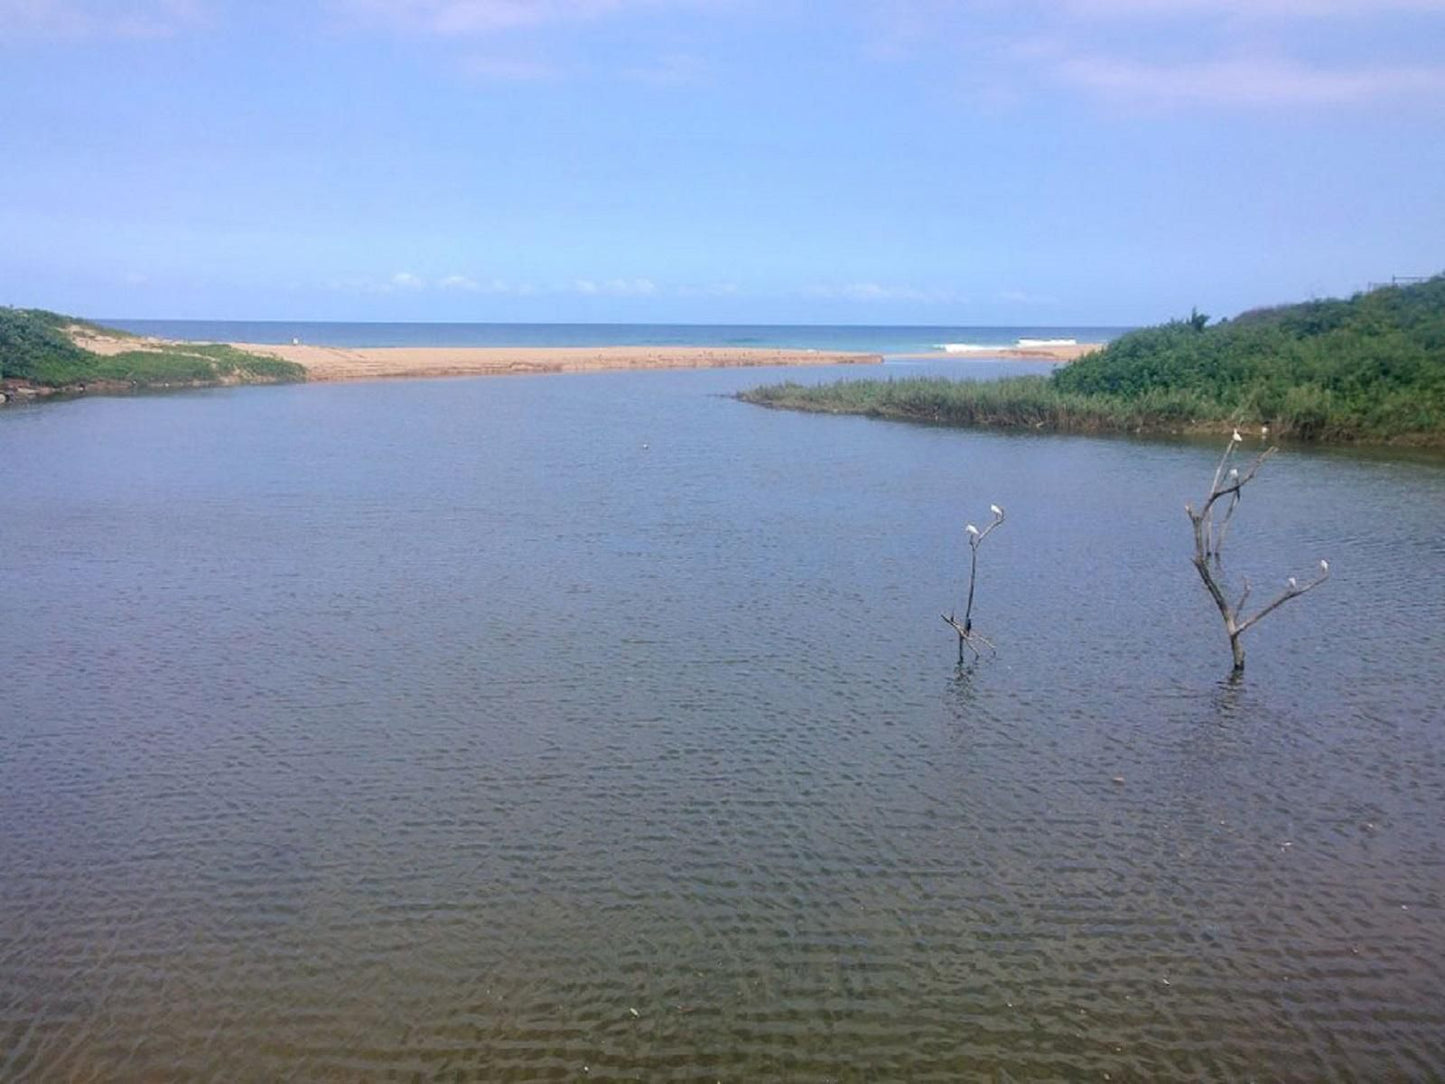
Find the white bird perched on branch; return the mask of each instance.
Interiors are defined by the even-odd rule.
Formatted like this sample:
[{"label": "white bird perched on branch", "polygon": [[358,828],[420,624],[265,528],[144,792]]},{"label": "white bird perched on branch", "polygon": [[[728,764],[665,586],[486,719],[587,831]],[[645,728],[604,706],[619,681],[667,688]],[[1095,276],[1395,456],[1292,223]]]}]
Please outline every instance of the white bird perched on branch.
[{"label": "white bird perched on branch", "polygon": [[974,524],[968,523],[965,528],[966,532],[974,536],[978,536],[980,532]]},{"label": "white bird perched on branch", "polygon": [[1002,517],[1003,513],[1001,507],[996,504],[992,504],[990,507],[991,512],[996,516]]},{"label": "white bird perched on branch", "polygon": [[1243,439],[1239,432],[1240,431],[1236,428],[1233,430],[1232,441],[1237,442],[1242,442]]},{"label": "white bird perched on branch", "polygon": [[1287,581],[1288,586],[1292,589],[1298,588],[1298,583],[1296,577],[1289,577]]},{"label": "white bird perched on branch", "polygon": [[1327,561],[1322,559],[1319,564],[1321,571],[1325,572],[1329,572],[1329,565]]}]

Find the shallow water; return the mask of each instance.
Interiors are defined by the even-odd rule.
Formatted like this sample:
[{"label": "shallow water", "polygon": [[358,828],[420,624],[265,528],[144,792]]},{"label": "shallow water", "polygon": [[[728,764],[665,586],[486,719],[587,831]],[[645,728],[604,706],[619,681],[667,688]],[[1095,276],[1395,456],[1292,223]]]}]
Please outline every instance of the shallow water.
[{"label": "shallow water", "polygon": [[[1285,450],[1249,491],[1231,542],[1237,567],[1263,586],[1330,558],[1335,578],[1252,631],[1246,682],[1227,685],[1228,645],[1190,566],[1184,503],[1208,484],[1213,446],[966,432],[756,409],[718,395],[780,374],[724,370],[268,388],[61,403],[0,411],[0,660],[0,1080],[313,1079],[955,1080],[960,1079],[1421,1079],[1445,1075],[1445,748],[1438,689],[1445,672],[1445,467],[1439,460]],[[977,622],[999,653],[959,673],[941,611],[962,601],[962,524],[1000,502],[1010,518],[985,546]]]}]

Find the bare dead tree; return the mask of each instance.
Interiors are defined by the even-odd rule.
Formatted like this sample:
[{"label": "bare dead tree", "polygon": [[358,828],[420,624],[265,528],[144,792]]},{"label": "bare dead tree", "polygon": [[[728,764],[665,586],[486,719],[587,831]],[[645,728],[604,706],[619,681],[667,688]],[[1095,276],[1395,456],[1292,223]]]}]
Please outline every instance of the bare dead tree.
[{"label": "bare dead tree", "polygon": [[989,506],[994,519],[981,531],[972,523],[966,524],[965,531],[970,549],[970,571],[967,598],[964,617],[959,622],[955,611],[942,616],[943,621],[952,627],[957,634],[959,643],[958,662],[963,665],[965,647],[973,652],[975,658],[980,657],[978,643],[992,651],[994,647],[989,641],[972,630],[972,611],[976,592],[978,551],[981,544],[1005,519],[1005,512],[998,504]]},{"label": "bare dead tree", "polygon": [[[1233,675],[1243,673],[1245,656],[1241,638],[1246,631],[1283,604],[1315,588],[1329,578],[1329,562],[1320,560],[1318,575],[1302,585],[1294,576],[1288,578],[1284,590],[1249,617],[1243,615],[1251,593],[1251,584],[1245,579],[1238,599],[1230,603],[1223,580],[1222,550],[1244,486],[1253,480],[1267,459],[1278,450],[1273,446],[1267,448],[1242,470],[1231,465],[1231,460],[1243,439],[1236,428],[1216,469],[1209,494],[1202,507],[1197,511],[1191,501],[1185,507],[1193,526],[1195,549],[1193,563],[1221,615],[1229,640],[1233,657]],[[1219,509],[1220,501],[1225,501],[1222,515]]]}]

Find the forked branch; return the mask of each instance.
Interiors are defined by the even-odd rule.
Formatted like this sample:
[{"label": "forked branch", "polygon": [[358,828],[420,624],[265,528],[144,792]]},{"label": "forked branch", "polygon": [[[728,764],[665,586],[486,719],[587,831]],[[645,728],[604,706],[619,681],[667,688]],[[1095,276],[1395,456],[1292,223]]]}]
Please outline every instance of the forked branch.
[{"label": "forked branch", "polygon": [[972,612],[974,604],[977,584],[978,552],[982,542],[1005,521],[1004,509],[995,503],[989,507],[993,518],[981,532],[973,523],[966,524],[965,531],[970,549],[970,570],[965,613],[960,621],[954,612],[942,616],[943,621],[954,629],[959,639],[959,664],[963,664],[965,647],[973,652],[975,658],[980,657],[978,643],[993,651],[993,645],[985,638],[973,631]]},{"label": "forked branch", "polygon": [[[1243,633],[1281,605],[1315,588],[1329,578],[1329,562],[1320,560],[1318,575],[1302,584],[1294,577],[1289,577],[1283,590],[1251,616],[1244,617],[1244,610],[1251,594],[1251,585],[1246,578],[1237,601],[1231,604],[1225,592],[1221,555],[1226,535],[1239,504],[1244,486],[1254,479],[1265,461],[1278,450],[1271,446],[1261,453],[1243,470],[1230,466],[1231,459],[1243,439],[1236,428],[1216,469],[1209,494],[1200,509],[1196,510],[1192,503],[1185,505],[1193,526],[1195,549],[1193,563],[1221,615],[1229,640],[1233,657],[1233,672],[1237,675],[1244,670],[1244,651],[1241,639]],[[1221,516],[1217,507],[1226,498],[1227,502]]]}]

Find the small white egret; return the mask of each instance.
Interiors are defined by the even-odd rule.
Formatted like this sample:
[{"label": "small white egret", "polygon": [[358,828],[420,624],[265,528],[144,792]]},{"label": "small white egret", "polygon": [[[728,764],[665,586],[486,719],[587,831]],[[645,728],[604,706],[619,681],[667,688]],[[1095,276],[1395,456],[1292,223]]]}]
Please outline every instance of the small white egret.
[{"label": "small white egret", "polygon": [[1231,479],[1236,479],[1240,476],[1237,468],[1232,468],[1229,473],[1228,477]]},{"label": "small white egret", "polygon": [[992,504],[990,507],[991,512],[996,516],[1000,517],[1003,516],[1003,510],[996,504]]},{"label": "small white egret", "polygon": [[1236,427],[1233,432],[1232,439],[1233,442],[1242,442],[1242,437]]},{"label": "small white egret", "polygon": [[1288,585],[1291,589],[1296,589],[1298,586],[1297,579],[1294,577],[1289,577],[1287,581]]},{"label": "small white egret", "polygon": [[965,528],[966,532],[974,536],[978,536],[980,532],[974,524],[968,523]]},{"label": "small white egret", "polygon": [[1328,572],[1329,568],[1329,565],[1327,561],[1322,559],[1319,564],[1320,569],[1324,572]]}]

